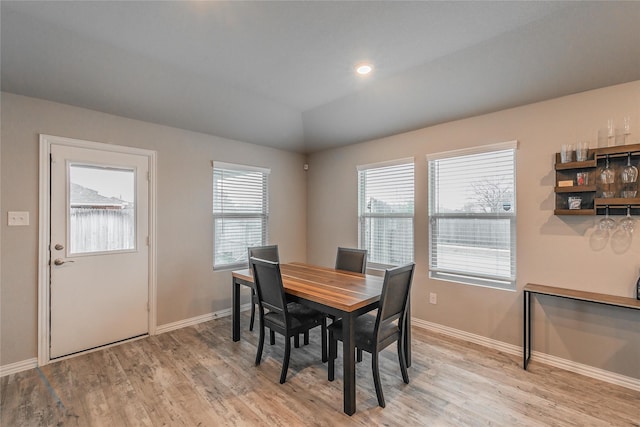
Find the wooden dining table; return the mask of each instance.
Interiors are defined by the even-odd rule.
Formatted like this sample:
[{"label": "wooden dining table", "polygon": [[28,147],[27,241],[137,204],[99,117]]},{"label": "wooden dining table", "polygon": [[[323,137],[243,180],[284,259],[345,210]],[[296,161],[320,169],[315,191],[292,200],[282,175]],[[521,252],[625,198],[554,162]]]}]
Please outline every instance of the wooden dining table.
[{"label": "wooden dining table", "polygon": [[[378,307],[384,278],[378,276],[361,274],[295,262],[281,265],[282,280],[288,300],[296,301],[343,320],[343,390],[344,412],[350,416],[356,412],[355,337],[355,318]],[[232,271],[233,285],[232,330],[233,341],[240,340],[240,286],[247,286],[255,289],[250,269]],[[405,344],[407,363],[410,366],[410,315],[407,313],[405,329]]]}]

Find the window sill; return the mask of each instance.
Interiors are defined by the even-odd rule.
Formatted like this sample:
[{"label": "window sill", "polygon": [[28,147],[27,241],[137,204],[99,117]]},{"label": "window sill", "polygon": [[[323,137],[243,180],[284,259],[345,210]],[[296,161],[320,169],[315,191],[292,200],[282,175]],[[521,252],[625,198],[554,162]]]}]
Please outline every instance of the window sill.
[{"label": "window sill", "polygon": [[433,279],[462,284],[487,288],[498,290],[516,292],[516,282],[500,281],[489,279],[484,279],[454,274],[450,273],[435,272],[429,271],[429,278]]}]

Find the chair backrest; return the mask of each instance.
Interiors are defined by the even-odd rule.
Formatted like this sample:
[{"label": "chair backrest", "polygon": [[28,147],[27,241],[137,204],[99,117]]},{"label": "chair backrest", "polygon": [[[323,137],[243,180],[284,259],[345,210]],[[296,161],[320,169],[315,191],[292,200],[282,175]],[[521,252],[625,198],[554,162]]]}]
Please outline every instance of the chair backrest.
[{"label": "chair backrest", "polygon": [[279,263],[251,257],[249,262],[253,272],[253,276],[257,294],[260,302],[261,307],[266,308],[271,312],[281,313],[286,320],[287,316],[286,300]]},{"label": "chair backrest", "polygon": [[359,249],[338,247],[336,259],[335,269],[360,273],[364,274],[366,272],[367,256],[367,249]]},{"label": "chair backrest", "polygon": [[415,266],[414,262],[409,264],[386,270],[383,285],[375,327],[376,334],[380,330],[380,326],[398,320],[401,329],[405,314]]},{"label": "chair backrest", "polygon": [[278,245],[269,245],[267,246],[257,246],[248,248],[248,259],[252,258],[252,257],[266,260],[274,262],[279,262]]}]

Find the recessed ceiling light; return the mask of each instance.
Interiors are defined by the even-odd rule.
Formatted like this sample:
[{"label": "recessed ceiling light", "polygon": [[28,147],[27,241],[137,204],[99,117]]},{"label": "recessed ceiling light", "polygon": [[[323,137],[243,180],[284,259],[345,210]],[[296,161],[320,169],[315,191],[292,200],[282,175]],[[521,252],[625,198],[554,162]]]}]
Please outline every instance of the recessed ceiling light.
[{"label": "recessed ceiling light", "polygon": [[362,63],[364,64],[359,64],[356,68],[356,72],[360,75],[368,75],[373,70],[373,66],[371,64],[367,63]]}]

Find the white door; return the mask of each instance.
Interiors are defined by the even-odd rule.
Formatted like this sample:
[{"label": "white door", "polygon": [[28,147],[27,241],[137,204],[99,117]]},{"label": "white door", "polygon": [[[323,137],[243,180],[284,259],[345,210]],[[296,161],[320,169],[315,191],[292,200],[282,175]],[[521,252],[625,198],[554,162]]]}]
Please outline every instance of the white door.
[{"label": "white door", "polygon": [[124,340],[148,333],[149,259],[148,234],[149,184],[148,177],[149,159],[145,156],[52,144],[51,149],[50,299],[50,357],[55,358]]}]

